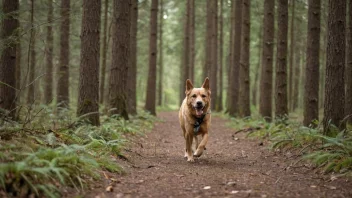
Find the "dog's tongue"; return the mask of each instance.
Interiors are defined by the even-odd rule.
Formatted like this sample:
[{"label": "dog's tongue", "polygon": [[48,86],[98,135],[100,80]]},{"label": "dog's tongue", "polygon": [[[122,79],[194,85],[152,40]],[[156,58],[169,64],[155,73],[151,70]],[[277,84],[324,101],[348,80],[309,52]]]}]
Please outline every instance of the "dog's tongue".
[{"label": "dog's tongue", "polygon": [[201,116],[203,114],[203,110],[201,109],[196,109],[196,114],[197,116]]}]

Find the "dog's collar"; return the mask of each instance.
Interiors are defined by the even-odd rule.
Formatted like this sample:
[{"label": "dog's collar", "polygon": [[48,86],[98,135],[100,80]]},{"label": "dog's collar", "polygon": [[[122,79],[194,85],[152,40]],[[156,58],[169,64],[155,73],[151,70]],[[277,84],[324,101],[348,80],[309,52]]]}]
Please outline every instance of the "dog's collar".
[{"label": "dog's collar", "polygon": [[194,124],[194,135],[198,135],[197,134],[199,130],[200,126],[204,120],[204,119],[206,115],[211,113],[211,111],[209,110],[199,118],[195,117],[197,118],[195,118],[196,120]]}]

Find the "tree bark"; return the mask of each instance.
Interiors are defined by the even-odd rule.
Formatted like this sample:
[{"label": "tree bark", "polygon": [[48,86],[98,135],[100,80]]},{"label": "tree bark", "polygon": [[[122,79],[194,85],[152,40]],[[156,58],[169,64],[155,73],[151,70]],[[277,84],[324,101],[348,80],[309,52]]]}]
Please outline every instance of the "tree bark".
[{"label": "tree bark", "polygon": [[147,87],[147,94],[146,99],[145,110],[149,112],[153,115],[156,115],[156,110],[155,105],[156,101],[156,80],[157,79],[152,76],[156,76],[157,48],[157,27],[158,19],[157,21],[158,7],[158,0],[152,0],[151,10],[150,25],[150,33],[149,54],[149,69],[148,76],[151,78],[148,78]]},{"label": "tree bark", "polygon": [[289,64],[289,78],[288,100],[288,104],[289,110],[292,110],[293,86],[293,64],[295,53],[294,54],[295,44],[296,42],[294,33],[295,21],[295,1],[297,0],[291,0],[291,11],[290,38],[290,45]]},{"label": "tree bark", "polygon": [[320,37],[320,7],[321,5],[320,0],[309,0],[308,7],[308,23],[307,50],[306,55],[307,59],[306,64],[306,78],[305,83],[304,106],[304,113],[303,126],[309,126],[314,120],[318,120],[319,108],[319,67]]},{"label": "tree bark", "polygon": [[49,0],[48,3],[47,23],[48,23],[47,27],[46,48],[46,72],[45,77],[44,96],[44,103],[46,104],[50,104],[53,100],[53,29],[52,25],[53,19],[53,0]]},{"label": "tree bark", "polygon": [[127,108],[127,79],[129,63],[130,39],[130,15],[131,5],[130,0],[113,0],[113,23],[112,46],[112,61],[110,69],[110,78],[109,99],[110,115],[118,115],[127,120],[129,119]]},{"label": "tree bark", "polygon": [[164,16],[163,7],[163,0],[160,0],[160,4],[159,21],[159,59],[159,71],[158,93],[158,106],[162,106],[163,102],[162,103],[163,96],[162,98],[163,90],[163,47],[162,49],[163,41],[163,29],[162,31],[163,25],[163,14]]},{"label": "tree bark", "polygon": [[189,23],[190,27],[190,48],[189,67],[190,71],[189,72],[189,79],[193,82],[194,82],[194,78],[195,74],[194,75],[195,59],[195,0],[189,0],[190,4],[190,15],[189,13],[190,21]]},{"label": "tree bark", "polygon": [[70,24],[70,0],[62,0],[61,3],[61,10],[60,14],[62,19],[60,29],[60,48],[59,69],[57,85],[57,103],[59,107],[64,108],[68,108],[69,106],[69,63],[70,53],[69,46]]},{"label": "tree bark", "polygon": [[229,104],[229,115],[232,116],[237,116],[239,112],[239,92],[240,84],[239,86],[240,81],[239,79],[240,67],[241,47],[241,43],[242,21],[242,0],[235,0],[235,11],[234,22],[235,28],[234,26],[233,55],[233,64],[231,69],[230,85],[229,89],[231,89],[230,93]]},{"label": "tree bark", "polygon": [[250,106],[250,58],[249,60],[250,54],[250,0],[243,0],[242,17],[242,31],[241,48],[240,67],[241,65],[240,74],[240,106],[241,108],[240,113],[242,117],[248,117],[251,115]]},{"label": "tree bark", "polygon": [[258,96],[257,98],[258,89],[259,71],[261,67],[262,51],[262,44],[263,40],[262,35],[262,25],[260,25],[258,36],[259,40],[257,47],[258,49],[258,53],[257,58],[258,56],[258,62],[256,66],[255,73],[255,74],[252,91],[252,105],[257,106],[257,102]]},{"label": "tree bark", "polygon": [[103,104],[105,100],[104,98],[105,94],[105,87],[106,71],[107,53],[108,49],[107,40],[108,29],[107,25],[108,19],[108,10],[109,0],[105,0],[104,3],[103,30],[102,36],[101,55],[101,71],[100,76],[99,101],[100,104]]},{"label": "tree bark", "polygon": [[92,124],[96,126],[100,125],[99,116],[99,70],[100,48],[100,29],[101,7],[101,0],[84,0],[83,3],[82,28],[81,29],[81,54],[78,98],[77,117],[85,115],[85,116],[90,122]]},{"label": "tree bark", "polygon": [[183,53],[182,57],[183,57],[181,70],[180,73],[181,77],[180,88],[180,103],[182,103],[182,102],[185,97],[184,89],[184,85],[187,79],[189,79],[190,73],[190,60],[190,12],[190,1],[187,1],[186,6],[185,12],[184,25],[183,49]]},{"label": "tree bark", "polygon": [[287,49],[288,17],[288,0],[278,0],[278,25],[277,46],[277,50],[276,73],[276,80],[275,99],[276,99],[275,106],[276,104],[275,114],[276,118],[286,118],[288,114],[287,93]]},{"label": "tree bark", "polygon": [[346,36],[345,32],[346,22],[346,0],[329,0],[328,30],[327,53],[326,73],[325,82],[326,82],[325,89],[324,116],[323,120],[324,132],[327,135],[333,135],[329,128],[331,123],[342,130],[345,129],[345,123],[342,122],[345,116],[344,112],[345,106],[345,84],[344,80],[345,60],[345,42]]},{"label": "tree bark", "polygon": [[212,21],[213,19],[212,15],[213,9],[212,5],[214,0],[207,0],[206,17],[206,31],[205,50],[205,64],[203,70],[203,79],[206,79],[204,78],[209,77],[210,73],[212,57],[211,52],[212,54],[212,46],[211,48],[212,42],[212,37],[213,25]]},{"label": "tree bark", "polygon": [[274,23],[275,15],[274,10],[275,4],[275,0],[264,0],[264,4],[263,35],[263,43],[262,66],[261,72],[260,89],[260,103],[259,110],[260,114],[264,117],[266,121],[271,121],[272,115],[272,99],[273,67],[274,31]]},{"label": "tree bark", "polygon": [[138,14],[138,0],[131,0],[132,4],[131,17],[131,31],[130,36],[131,34],[130,41],[130,59],[128,73],[129,73],[128,88],[128,112],[133,115],[137,114],[136,88],[137,68],[137,36]]},{"label": "tree bark", "polygon": [[220,0],[220,6],[219,25],[219,47],[218,45],[219,51],[219,62],[218,71],[219,69],[218,76],[219,83],[218,100],[218,104],[217,111],[222,111],[223,109],[223,42],[224,44],[223,39],[223,20],[224,0]]},{"label": "tree bark", "polygon": [[16,77],[16,61],[19,57],[16,57],[16,45],[18,42],[18,32],[19,23],[18,19],[19,1],[17,0],[3,0],[2,9],[4,16],[1,25],[1,39],[4,43],[3,50],[1,54],[0,63],[0,108],[4,109],[9,112],[4,115],[0,115],[1,117],[6,116],[10,117],[11,119],[15,119],[16,115]]},{"label": "tree bark", "polygon": [[235,1],[233,0],[231,2],[230,27],[229,50],[229,52],[227,60],[227,84],[226,103],[226,112],[228,113],[230,109],[231,104],[231,100],[232,92],[231,86],[232,80],[231,82],[232,76],[232,67],[234,59],[233,60],[234,42],[234,36],[235,18]]},{"label": "tree bark", "polygon": [[211,19],[212,24],[211,35],[211,45],[210,43],[211,52],[210,57],[211,55],[210,62],[210,72],[209,76],[211,80],[210,81],[210,88],[213,96],[212,97],[211,110],[212,108],[215,112],[216,110],[216,106],[218,105],[217,94],[218,92],[217,87],[217,83],[218,63],[218,15],[217,17],[218,11],[218,0],[210,0],[212,4],[211,7],[211,15],[212,21]]},{"label": "tree bark", "polygon": [[294,53],[296,54],[295,59],[295,63],[294,70],[295,68],[294,77],[294,81],[293,98],[292,107],[292,111],[294,111],[298,108],[298,104],[300,91],[300,82],[301,70],[300,72],[301,64],[301,57],[300,50],[298,50]]},{"label": "tree bark", "polygon": [[35,86],[36,84],[35,79],[36,59],[36,50],[35,52],[36,44],[36,39],[35,37],[36,33],[34,27],[34,0],[31,0],[31,20],[30,18],[31,24],[30,42],[29,59],[30,59],[29,64],[29,78],[28,85],[27,100],[27,104],[30,105],[34,104],[35,100]]},{"label": "tree bark", "polygon": [[352,1],[350,0],[348,2],[348,11],[349,11],[347,15],[348,19],[348,25],[346,37],[347,38],[346,43],[347,48],[346,49],[346,59],[347,57],[346,64],[346,102],[345,100],[346,108],[346,113],[345,111],[346,116],[350,116],[347,120],[349,124],[352,124]]}]

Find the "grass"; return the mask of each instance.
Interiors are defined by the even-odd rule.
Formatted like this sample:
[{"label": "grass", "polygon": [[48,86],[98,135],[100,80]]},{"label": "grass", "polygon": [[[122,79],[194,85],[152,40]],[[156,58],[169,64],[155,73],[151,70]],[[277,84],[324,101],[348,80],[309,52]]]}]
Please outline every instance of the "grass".
[{"label": "grass", "polygon": [[147,131],[150,130],[157,118],[144,113],[134,116],[128,121],[121,119],[117,116],[108,117],[106,116],[101,116],[101,126],[98,127],[90,125],[87,121],[81,118],[75,118],[73,111],[63,110],[56,114],[51,107],[41,106],[23,111],[21,122],[2,121],[0,129],[0,195],[4,195],[18,197],[26,197],[30,196],[61,197],[60,188],[68,186],[81,192],[94,181],[98,181],[104,171],[122,173],[123,169],[116,163],[116,157],[122,155],[121,153],[128,142],[129,136],[142,135]]},{"label": "grass", "polygon": [[288,150],[293,150],[300,156],[300,160],[305,160],[311,163],[323,173],[333,173],[343,175],[352,175],[352,131],[348,129],[340,132],[336,126],[330,125],[330,131],[333,131],[332,136],[323,135],[322,130],[322,125],[316,122],[317,127],[304,127],[301,123],[294,119],[284,120],[277,120],[272,123],[265,122],[263,118],[258,117],[256,118],[248,118],[240,119],[230,118],[229,126],[238,129],[254,129],[252,130],[247,130],[247,137],[254,138],[262,138],[268,140],[270,143],[270,148],[275,151]]}]

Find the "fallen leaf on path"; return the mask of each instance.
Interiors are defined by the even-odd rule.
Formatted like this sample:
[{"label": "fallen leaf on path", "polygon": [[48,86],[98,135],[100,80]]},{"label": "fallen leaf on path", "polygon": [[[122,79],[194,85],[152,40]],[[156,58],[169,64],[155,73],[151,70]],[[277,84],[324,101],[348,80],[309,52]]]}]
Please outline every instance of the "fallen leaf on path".
[{"label": "fallen leaf on path", "polygon": [[236,194],[240,191],[234,191],[236,190],[232,191],[231,190],[231,194]]},{"label": "fallen leaf on path", "polygon": [[230,186],[235,186],[236,184],[236,182],[234,182],[230,181],[232,182],[227,182],[227,185]]},{"label": "fallen leaf on path", "polygon": [[211,189],[211,186],[206,186],[202,188],[206,190]]},{"label": "fallen leaf on path", "polygon": [[323,186],[331,190],[336,190],[337,188],[338,187],[325,185]]},{"label": "fallen leaf on path", "polygon": [[314,185],[309,186],[312,188],[316,188],[318,186]]}]

